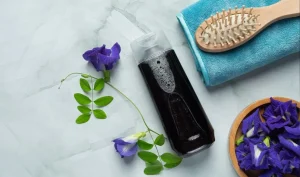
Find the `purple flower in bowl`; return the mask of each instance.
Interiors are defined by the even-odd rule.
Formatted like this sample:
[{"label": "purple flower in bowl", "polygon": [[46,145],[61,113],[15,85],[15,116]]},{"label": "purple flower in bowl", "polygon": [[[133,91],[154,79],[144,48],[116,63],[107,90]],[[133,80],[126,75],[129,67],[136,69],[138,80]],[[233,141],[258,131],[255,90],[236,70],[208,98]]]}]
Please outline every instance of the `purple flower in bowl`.
[{"label": "purple flower in bowl", "polygon": [[290,134],[286,133],[283,134],[279,135],[278,134],[279,141],[282,145],[283,146],[288,149],[292,151],[298,155],[300,158],[300,143],[299,139],[295,139],[295,135]]},{"label": "purple flower in bowl", "polygon": [[297,122],[298,116],[297,108],[296,104],[292,103],[292,101],[282,102],[280,102],[271,98],[271,104],[266,108],[264,113],[263,116],[266,120],[266,123],[267,125],[271,130],[283,128],[285,126],[292,125],[292,124]]},{"label": "purple flower in bowl", "polygon": [[247,170],[251,169],[253,165],[252,162],[250,150],[248,143],[242,142],[244,143],[242,143],[235,149],[236,155],[240,168]]},{"label": "purple flower in bowl", "polygon": [[107,49],[105,45],[101,46],[102,47],[97,47],[87,51],[83,54],[83,58],[88,61],[92,63],[94,67],[98,72],[100,71],[111,70],[116,62],[120,59],[120,55],[121,49],[120,45],[117,43],[115,43],[112,47],[111,49]]},{"label": "purple flower in bowl", "polygon": [[138,150],[137,141],[141,138],[145,137],[146,135],[146,133],[145,132],[141,132],[122,138],[118,138],[113,140],[113,141],[115,144],[114,145],[116,152],[118,152],[122,158],[132,156],[136,154]]},{"label": "purple flower in bowl", "polygon": [[291,99],[290,101],[284,102],[279,105],[275,110],[274,108],[274,112],[278,115],[280,115],[284,118],[287,117],[293,121],[293,122],[297,122],[298,118],[297,105],[293,103],[292,103]]},{"label": "purple flower in bowl", "polygon": [[249,145],[252,159],[252,164],[254,164],[254,169],[268,169],[268,157],[267,159],[268,152],[268,148],[264,143],[254,144],[250,143]]},{"label": "purple flower in bowl", "polygon": [[268,160],[271,166],[275,168],[282,169],[283,167],[281,163],[281,159],[279,155],[280,152],[282,148],[282,145],[279,143],[277,143],[271,142],[271,145],[269,150],[268,151],[268,156],[269,154]]},{"label": "purple flower in bowl", "polygon": [[297,122],[297,123],[290,127],[286,126],[284,127],[287,133],[294,135],[299,137],[300,140],[300,122]]},{"label": "purple flower in bowl", "polygon": [[300,158],[294,153],[288,150],[283,148],[280,152],[279,155],[280,156],[283,167],[282,170],[283,173],[287,173],[288,174],[293,173],[293,171],[298,169],[299,171],[300,165]]},{"label": "purple flower in bowl", "polygon": [[[269,100],[265,99],[263,103],[255,108],[247,109],[241,113],[237,120],[242,121],[242,122],[238,130],[242,132],[242,136],[235,138],[236,142],[235,153],[238,164],[240,169],[235,168],[238,174],[245,174],[245,170],[254,170],[259,174],[259,177],[282,177],[288,174],[293,174],[300,177],[300,133],[299,108],[293,101],[283,98],[279,98],[284,101],[275,100],[272,98]],[[264,110],[262,115],[266,122],[262,122],[260,115],[260,111]],[[271,101],[270,105],[266,106],[265,105],[267,101]]]},{"label": "purple flower in bowl", "polygon": [[264,123],[260,120],[259,109],[256,109],[253,113],[243,120],[242,125],[242,132],[247,138],[252,137],[254,136],[259,134],[257,133],[263,133],[261,132],[268,133],[269,133],[269,129],[266,127],[265,123]]}]

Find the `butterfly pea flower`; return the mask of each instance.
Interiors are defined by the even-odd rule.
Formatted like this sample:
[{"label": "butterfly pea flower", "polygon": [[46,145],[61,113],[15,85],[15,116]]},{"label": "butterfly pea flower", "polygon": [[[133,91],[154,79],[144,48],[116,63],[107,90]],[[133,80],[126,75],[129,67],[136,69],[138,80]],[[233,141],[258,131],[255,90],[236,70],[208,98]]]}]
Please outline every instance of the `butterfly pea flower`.
[{"label": "butterfly pea flower", "polygon": [[241,169],[247,170],[251,169],[253,165],[252,162],[251,155],[249,147],[250,146],[246,143],[245,142],[241,143],[237,148],[236,146],[235,152],[236,150],[236,155],[239,165]]},{"label": "butterfly pea flower", "polygon": [[242,125],[242,133],[247,137],[251,137],[258,134],[258,133],[263,132],[269,133],[269,130],[265,124],[260,120],[259,109],[258,109],[249,116],[245,119],[243,120]]},{"label": "butterfly pea flower", "polygon": [[295,171],[299,170],[300,164],[300,158],[294,153],[286,149],[282,149],[282,150],[279,154],[283,167],[281,171],[284,173],[289,174],[293,173]]},{"label": "butterfly pea flower", "polygon": [[278,115],[280,115],[284,118],[288,117],[288,118],[292,120],[292,122],[297,122],[298,118],[297,105],[290,100],[291,101],[283,102],[273,111]]},{"label": "butterfly pea flower", "polygon": [[267,159],[268,152],[268,148],[264,143],[254,144],[250,143],[249,145],[251,154],[252,162],[253,166],[254,164],[254,169],[260,170],[264,169],[268,169],[268,157]]},{"label": "butterfly pea flower", "polygon": [[271,107],[272,106],[274,110],[283,103],[283,102],[276,100],[275,99],[271,97],[270,99],[271,103]]},{"label": "butterfly pea flower", "polygon": [[113,140],[113,141],[115,144],[114,145],[116,152],[118,152],[122,158],[132,156],[136,154],[138,150],[137,141],[141,138],[142,138],[146,136],[146,134],[145,132],[141,132],[139,133],[138,133],[128,136],[124,138],[118,138]]},{"label": "butterfly pea flower", "polygon": [[[290,119],[291,118],[290,114],[287,114],[285,113],[288,106],[289,104],[290,106],[291,102],[286,102],[277,106],[277,108],[272,111],[270,111],[270,108],[271,106],[265,110],[269,111],[265,114],[266,118],[266,123],[267,125],[271,130],[283,128],[285,126],[291,125],[292,123]],[[268,115],[270,116],[267,116]]]},{"label": "butterfly pea flower", "polygon": [[107,49],[106,46],[107,45],[100,46],[102,47],[97,47],[87,51],[83,54],[83,58],[88,61],[92,63],[94,67],[97,71],[110,70],[112,69],[114,64],[120,59],[120,55],[121,49],[120,45],[117,43],[115,43],[112,47],[111,49]]},{"label": "butterfly pea flower", "polygon": [[272,168],[268,170],[261,174],[259,177],[283,177],[283,175],[280,170],[281,169],[276,168]]},{"label": "butterfly pea flower", "polygon": [[288,150],[292,151],[300,157],[300,146],[299,139],[294,140],[290,138],[294,136],[293,135],[285,134],[281,134],[279,135],[278,136],[279,141],[286,149],[290,149]]},{"label": "butterfly pea flower", "polygon": [[120,46],[118,43],[115,43],[112,47],[111,49],[107,49],[105,45],[101,46],[102,47],[97,47],[87,51],[83,54],[83,58],[92,64],[97,71],[102,71],[104,75],[104,80],[108,82],[109,80],[110,82],[110,70],[114,68],[113,67],[120,58],[121,47]]},{"label": "butterfly pea flower", "polygon": [[266,122],[267,125],[271,130],[283,128],[285,126],[289,125],[291,123],[289,118],[280,116],[276,116],[278,117],[272,119],[268,119]]},{"label": "butterfly pea flower", "polygon": [[298,136],[299,136],[299,140],[300,138],[300,122],[295,123],[293,126],[290,127],[286,126],[284,127],[286,132],[293,135]]},{"label": "butterfly pea flower", "polygon": [[270,101],[270,105],[266,107],[264,112],[262,116],[267,120],[267,119],[272,118],[276,118],[276,115],[275,110],[283,103],[279,101],[274,99],[271,96]]},{"label": "butterfly pea flower", "polygon": [[292,123],[297,123],[298,121],[298,117],[297,104],[293,103],[292,103],[288,110],[286,112],[287,115],[290,115],[290,119],[294,122]]},{"label": "butterfly pea flower", "polygon": [[268,152],[268,161],[271,166],[275,168],[281,169],[283,168],[279,154],[282,149],[282,145],[279,143],[272,142],[269,144],[271,144],[269,149]]},{"label": "butterfly pea flower", "polygon": [[244,140],[247,144],[253,143],[251,144],[257,144],[262,143],[265,137],[266,136],[260,136],[256,135],[254,136],[249,138],[245,137]]},{"label": "butterfly pea flower", "polygon": [[279,129],[285,126],[289,126],[297,122],[298,116],[297,108],[296,104],[292,103],[292,101],[282,102],[280,102],[271,98],[271,104],[266,108],[264,113],[263,116],[266,120],[266,123],[271,130],[278,129]]},{"label": "butterfly pea flower", "polygon": [[265,119],[266,120],[273,118],[276,118],[275,114],[276,116],[276,113],[274,111],[274,106],[272,106],[272,104],[268,106],[265,108],[265,109],[264,113],[262,115]]}]

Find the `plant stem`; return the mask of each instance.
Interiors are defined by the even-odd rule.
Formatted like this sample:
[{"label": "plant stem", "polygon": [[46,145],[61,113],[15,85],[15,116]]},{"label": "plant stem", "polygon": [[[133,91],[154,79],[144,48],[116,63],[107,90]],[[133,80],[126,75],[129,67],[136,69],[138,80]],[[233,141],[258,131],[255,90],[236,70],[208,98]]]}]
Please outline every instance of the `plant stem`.
[{"label": "plant stem", "polygon": [[150,131],[158,135],[160,135],[160,134],[153,130],[151,128]]},{"label": "plant stem", "polygon": [[92,112],[93,110],[94,101],[93,98],[93,89],[94,91],[93,86],[93,79],[94,78],[90,77],[91,81],[91,87],[92,85],[91,90],[92,104],[91,102]]},{"label": "plant stem", "polygon": [[[151,129],[146,122],[144,117],[140,110],[135,103],[122,92],[110,83],[108,82],[104,82],[108,85],[124,97],[133,105],[140,115],[145,126],[146,126],[147,130],[147,131],[149,134],[152,140],[156,150],[161,162],[162,162],[157,146],[154,143],[154,139],[151,133],[151,132],[156,134],[159,135],[160,135],[160,134]],[[86,73],[82,73],[74,72],[76,73],[72,73],[68,75],[63,79],[61,81],[61,85],[58,87],[60,88],[62,84],[66,79],[72,75],[82,75]],[[92,82],[92,79],[99,79],[95,77],[88,74],[85,75],[88,75],[91,79]],[[93,100],[93,90],[92,92],[92,102]],[[93,111],[93,107],[92,106],[92,109]],[[93,104],[91,105],[93,106]]]},{"label": "plant stem", "polygon": [[150,136],[152,140],[155,147],[157,153],[159,157],[161,162],[162,162],[157,146],[154,143],[154,139],[151,133],[152,132],[158,135],[160,135],[160,134],[151,129],[150,129],[145,120],[145,119],[140,110],[135,103],[122,92],[118,89],[108,82],[104,82],[119,93],[127,99],[136,109],[139,113],[143,121],[144,125],[145,125]]},{"label": "plant stem", "polygon": [[135,103],[122,92],[111,84],[107,82],[106,83],[106,84],[113,88],[115,90],[127,99],[135,108],[139,113],[143,121],[143,122],[148,130],[148,131],[152,131],[151,130],[145,121],[144,117],[141,112],[140,110]]},{"label": "plant stem", "polygon": [[72,75],[81,75],[85,73],[81,73],[75,72],[73,73],[71,73],[65,77],[65,78],[61,80],[61,83],[59,87],[58,88],[59,90],[62,84],[66,79]]}]

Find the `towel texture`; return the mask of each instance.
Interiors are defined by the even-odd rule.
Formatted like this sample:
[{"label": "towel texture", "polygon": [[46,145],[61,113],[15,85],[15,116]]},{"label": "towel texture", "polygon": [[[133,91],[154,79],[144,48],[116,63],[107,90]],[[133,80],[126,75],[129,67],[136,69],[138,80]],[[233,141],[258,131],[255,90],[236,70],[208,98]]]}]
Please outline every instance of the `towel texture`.
[{"label": "towel texture", "polygon": [[282,58],[287,55],[298,52],[300,51],[300,18],[298,17],[279,21],[268,27],[254,38],[243,45],[239,47],[229,51],[221,53],[207,53],[200,50],[197,46],[194,35],[199,25],[213,14],[222,10],[237,6],[240,7],[244,5],[247,7],[255,7],[271,5],[279,1],[279,0],[201,0],[183,10],[177,17],[181,25],[189,43],[192,52],[194,56],[197,69],[202,74],[204,81],[207,86],[212,86],[220,84],[234,78],[270,63]]}]

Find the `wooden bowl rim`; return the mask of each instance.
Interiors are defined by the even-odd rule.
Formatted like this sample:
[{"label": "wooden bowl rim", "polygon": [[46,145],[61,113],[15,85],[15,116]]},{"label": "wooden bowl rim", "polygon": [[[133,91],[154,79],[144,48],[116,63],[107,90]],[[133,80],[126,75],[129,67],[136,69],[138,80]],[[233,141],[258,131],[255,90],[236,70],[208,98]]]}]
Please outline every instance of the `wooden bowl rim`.
[{"label": "wooden bowl rim", "polygon": [[[238,162],[236,157],[235,148],[235,139],[237,132],[238,129],[241,123],[245,117],[247,115],[252,111],[257,108],[263,105],[270,103],[270,98],[263,98],[265,99],[258,100],[249,105],[240,112],[232,124],[229,136],[229,153],[232,164],[235,170],[240,177],[248,177],[244,171],[239,167]],[[300,102],[297,101],[289,98],[283,97],[271,97],[274,98],[276,100],[282,101],[284,102],[292,100],[293,103],[296,103],[298,108],[300,108]]]}]

